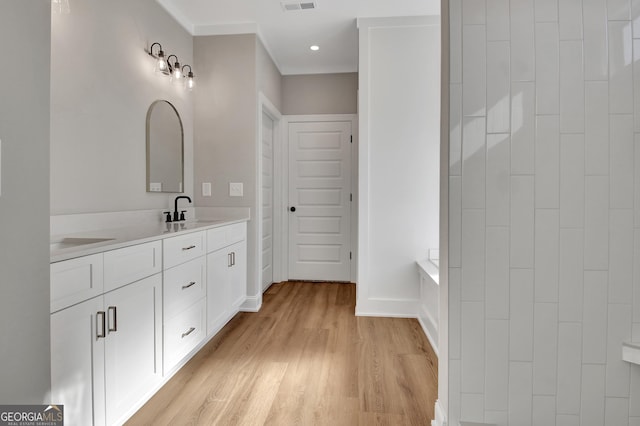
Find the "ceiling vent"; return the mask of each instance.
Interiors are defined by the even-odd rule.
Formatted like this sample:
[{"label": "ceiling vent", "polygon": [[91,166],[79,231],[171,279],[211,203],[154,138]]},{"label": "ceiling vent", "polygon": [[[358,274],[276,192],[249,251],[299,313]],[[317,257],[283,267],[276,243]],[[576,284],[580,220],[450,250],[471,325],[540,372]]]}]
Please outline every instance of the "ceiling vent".
[{"label": "ceiling vent", "polygon": [[282,1],[281,4],[284,11],[292,11],[303,10],[316,9],[317,5],[316,1]]}]

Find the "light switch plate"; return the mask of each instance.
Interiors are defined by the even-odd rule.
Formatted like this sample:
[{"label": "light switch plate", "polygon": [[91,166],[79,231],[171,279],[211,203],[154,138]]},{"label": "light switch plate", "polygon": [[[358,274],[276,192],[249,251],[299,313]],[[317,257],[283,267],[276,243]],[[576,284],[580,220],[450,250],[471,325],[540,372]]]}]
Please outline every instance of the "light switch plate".
[{"label": "light switch plate", "polygon": [[203,182],[202,185],[202,196],[206,197],[210,197],[212,194],[212,186],[210,182]]},{"label": "light switch plate", "polygon": [[230,183],[229,186],[229,195],[233,197],[242,197],[243,195],[243,183]]}]

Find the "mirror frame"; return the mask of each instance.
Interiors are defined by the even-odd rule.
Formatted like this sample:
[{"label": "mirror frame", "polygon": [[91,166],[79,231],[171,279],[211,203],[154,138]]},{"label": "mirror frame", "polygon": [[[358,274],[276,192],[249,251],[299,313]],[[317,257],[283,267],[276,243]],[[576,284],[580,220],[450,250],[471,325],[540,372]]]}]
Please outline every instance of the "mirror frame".
[{"label": "mirror frame", "polygon": [[[146,132],[146,193],[184,193],[184,129],[181,117],[175,106],[167,100],[159,99],[151,103],[147,111],[145,128]],[[160,103],[165,103],[169,105],[175,113],[180,127],[180,135],[181,171],[180,180],[181,190],[177,191],[151,191],[151,143],[152,143],[150,133],[151,117],[154,107]]]}]

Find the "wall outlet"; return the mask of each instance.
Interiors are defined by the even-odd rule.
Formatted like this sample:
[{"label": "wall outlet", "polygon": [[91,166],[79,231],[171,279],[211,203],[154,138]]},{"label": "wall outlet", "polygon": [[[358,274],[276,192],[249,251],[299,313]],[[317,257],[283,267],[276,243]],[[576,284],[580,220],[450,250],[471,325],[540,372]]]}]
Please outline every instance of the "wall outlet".
[{"label": "wall outlet", "polygon": [[149,191],[152,192],[161,192],[162,190],[162,183],[156,182],[151,182],[149,185]]},{"label": "wall outlet", "polygon": [[229,195],[232,197],[242,197],[243,195],[243,183],[230,183],[229,186]]},{"label": "wall outlet", "polygon": [[211,197],[212,193],[212,186],[210,182],[203,182],[202,185],[202,196],[207,197]]}]

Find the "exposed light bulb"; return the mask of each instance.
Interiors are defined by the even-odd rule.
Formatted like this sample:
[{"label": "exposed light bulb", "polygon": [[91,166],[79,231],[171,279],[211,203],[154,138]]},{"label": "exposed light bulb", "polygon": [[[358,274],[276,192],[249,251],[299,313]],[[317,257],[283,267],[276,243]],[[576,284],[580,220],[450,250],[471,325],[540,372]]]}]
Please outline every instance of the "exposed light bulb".
[{"label": "exposed light bulb", "polygon": [[157,60],[155,68],[155,72],[164,74],[168,73],[168,64],[164,56],[164,51],[160,50],[157,56]]},{"label": "exposed light bulb", "polygon": [[318,51],[319,50],[319,46],[317,45],[312,45],[311,47],[310,45],[310,50],[314,51]]},{"label": "exposed light bulb", "polygon": [[194,77],[192,72],[189,72],[188,76],[186,79],[186,87],[190,92],[195,86],[195,82]]}]

